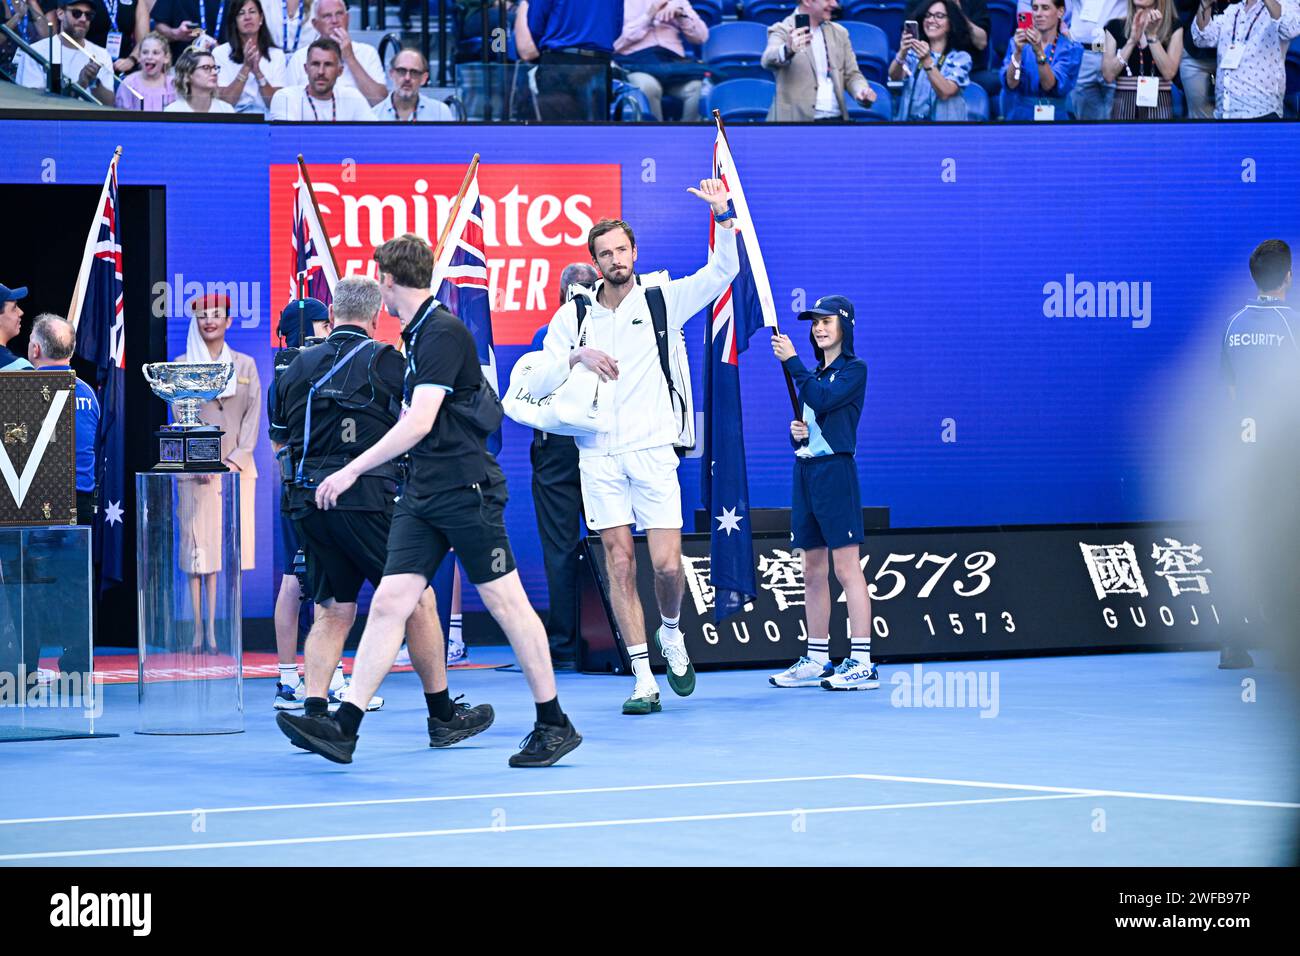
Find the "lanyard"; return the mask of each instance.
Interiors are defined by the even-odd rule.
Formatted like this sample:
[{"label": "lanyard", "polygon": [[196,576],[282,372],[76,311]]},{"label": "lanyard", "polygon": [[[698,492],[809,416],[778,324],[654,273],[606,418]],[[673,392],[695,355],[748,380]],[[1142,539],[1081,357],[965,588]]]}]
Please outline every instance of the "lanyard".
[{"label": "lanyard", "polygon": [[417,319],[413,320],[405,334],[407,342],[407,363],[404,378],[404,396],[409,404],[411,393],[408,383],[415,369],[415,360],[416,342],[419,330],[422,324],[438,305],[435,298]]},{"label": "lanyard", "polygon": [[[316,121],[320,120],[313,99],[310,94],[304,91],[304,97],[311,109],[313,116]],[[337,122],[337,103],[335,94],[331,91],[331,99],[332,111],[331,122]]]},{"label": "lanyard", "polygon": [[303,22],[305,18],[303,7],[303,0],[299,1],[298,20],[292,49],[288,45],[288,29],[289,17],[287,0],[281,0],[282,10],[282,48],[287,56],[295,52],[300,43]]},{"label": "lanyard", "polygon": [[[406,122],[413,123],[417,121],[418,113],[421,103],[417,93],[417,103],[410,117]],[[390,94],[390,103],[393,109],[395,120],[399,118],[396,102],[393,98],[395,94]]]},{"label": "lanyard", "polygon": [[120,4],[120,0],[105,0],[109,21],[109,28],[110,32],[118,30],[117,17]]},{"label": "lanyard", "polygon": [[[222,29],[225,7],[226,5],[225,0],[220,0],[217,10],[217,18],[214,26],[212,36],[216,37],[221,33]],[[199,0],[200,12],[200,27],[206,31],[206,24],[205,20],[208,5],[203,0]]]},{"label": "lanyard", "polygon": [[368,338],[364,341],[358,344],[340,361],[336,360],[327,373],[318,380],[312,383],[308,392],[305,420],[304,441],[302,455],[297,468],[296,481],[301,483],[303,479],[303,470],[307,457],[311,433],[312,407],[317,390],[321,387],[337,372],[346,366],[354,356],[373,341]]},{"label": "lanyard", "polygon": [[[1244,46],[1248,41],[1254,26],[1262,15],[1265,5],[1261,1],[1254,17],[1248,26],[1245,36],[1242,41]],[[1234,16],[1233,29],[1231,43],[1235,46],[1238,22],[1244,6],[1237,10]]]},{"label": "lanyard", "polygon": [[[916,90],[919,85],[919,74],[912,78],[912,85],[908,101],[906,118],[911,119],[912,108],[915,104],[915,96]],[[938,59],[935,65],[941,75],[943,66],[949,51],[945,50]],[[937,92],[932,99],[929,113],[932,120],[937,104]],[[932,94],[935,90],[931,81],[930,85]],[[920,61],[918,57],[916,65],[920,66]],[[928,82],[928,75],[922,70],[922,75],[927,75]]]}]

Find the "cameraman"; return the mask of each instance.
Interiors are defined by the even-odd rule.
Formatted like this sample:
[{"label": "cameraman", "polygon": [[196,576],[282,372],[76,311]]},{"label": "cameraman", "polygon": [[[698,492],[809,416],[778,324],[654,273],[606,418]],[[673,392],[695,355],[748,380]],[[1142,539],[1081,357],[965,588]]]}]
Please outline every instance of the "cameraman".
[{"label": "cameraman", "polygon": [[[328,717],[327,688],[356,615],[357,596],[364,580],[379,584],[387,557],[388,533],[400,476],[396,463],[385,463],[363,473],[328,512],[316,509],[316,486],[374,445],[399,420],[405,363],[395,349],[372,339],[382,298],[376,281],[362,277],[349,277],[336,284],[333,303],[334,328],[324,342],[304,350],[279,379],[276,401],[288,426],[272,428],[272,440],[290,446],[293,480],[289,493],[290,513],[306,554],[308,594],[317,603],[317,615],[306,645],[306,722]],[[491,706],[452,705],[448,695],[443,642],[432,593],[426,589],[406,622],[412,662],[423,683],[429,711],[430,746],[448,746],[486,729],[494,720]],[[298,732],[282,711],[276,723],[297,744]],[[357,706],[375,710],[380,698],[368,698]]]}]

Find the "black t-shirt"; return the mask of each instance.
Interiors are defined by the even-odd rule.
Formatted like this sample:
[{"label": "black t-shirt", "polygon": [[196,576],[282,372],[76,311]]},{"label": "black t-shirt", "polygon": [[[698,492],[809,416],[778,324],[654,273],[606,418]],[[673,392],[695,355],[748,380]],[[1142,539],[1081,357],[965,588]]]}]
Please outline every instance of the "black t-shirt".
[{"label": "black t-shirt", "polygon": [[[126,57],[131,53],[134,41],[135,18],[138,0],[129,0],[119,3],[115,23],[110,24],[110,13],[106,0],[92,0],[95,10],[87,36],[88,40],[100,46],[106,46],[108,33],[113,29],[123,34],[123,39],[119,57]],[[42,4],[47,9],[51,8],[49,4]]]},{"label": "black t-shirt", "polygon": [[[1175,0],[1175,8],[1184,31],[1184,56],[1190,55],[1199,60],[1208,61],[1212,69],[1217,57],[1216,47],[1202,48],[1196,44],[1192,32],[1192,26],[1198,14],[1200,0]],[[1230,4],[1230,0],[1216,0],[1213,7],[1213,16],[1219,16]]]},{"label": "black t-shirt", "polygon": [[405,396],[408,405],[418,387],[437,387],[448,393],[430,431],[411,451],[411,468],[404,494],[418,498],[482,482],[496,469],[495,459],[487,450],[484,437],[447,407],[450,402],[470,400],[482,379],[475,341],[467,326],[442,305],[430,310],[434,300],[431,296],[422,305],[403,332],[407,352]]},{"label": "black t-shirt", "polygon": [[[156,0],[151,12],[151,19],[155,22],[178,28],[186,20],[197,26],[201,26],[208,34],[221,43],[219,14],[223,16],[223,0]],[[173,65],[188,46],[189,42],[172,42],[171,47]],[[235,0],[226,0],[227,3]]]},{"label": "black t-shirt", "polygon": [[[357,326],[339,325],[324,342],[303,350],[277,379],[272,406],[275,414],[269,430],[272,441],[291,446],[294,464],[301,462],[304,487],[292,487],[288,494],[289,514],[300,514],[314,507],[315,485],[375,444],[399,419],[404,363],[399,353],[388,344],[374,342]],[[396,467],[390,464],[360,477],[353,487],[342,495],[335,507],[341,510],[382,511],[389,507],[396,492]],[[308,398],[313,383],[319,383],[311,407],[311,430],[304,460]],[[324,379],[332,367],[334,374]]]}]

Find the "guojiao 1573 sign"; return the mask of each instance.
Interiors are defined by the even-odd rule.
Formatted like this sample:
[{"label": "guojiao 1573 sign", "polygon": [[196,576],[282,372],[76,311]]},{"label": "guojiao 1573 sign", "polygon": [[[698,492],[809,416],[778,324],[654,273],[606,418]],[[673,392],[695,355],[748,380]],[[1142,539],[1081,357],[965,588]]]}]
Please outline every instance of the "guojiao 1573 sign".
[{"label": "guojiao 1573 sign", "polygon": [[[494,343],[526,345],[557,308],[560,272],[570,262],[590,260],[585,240],[590,226],[602,217],[621,217],[620,167],[616,164],[529,164],[495,165],[484,163],[478,167],[487,261],[492,298]],[[391,165],[342,163],[313,165],[308,168],[341,275],[375,275],[374,248],[395,236],[411,231],[435,243],[464,177],[464,165]],[[276,314],[294,296],[293,207],[296,165],[270,166],[270,226],[273,309]],[[382,312],[379,338],[396,342],[397,323]]]}]

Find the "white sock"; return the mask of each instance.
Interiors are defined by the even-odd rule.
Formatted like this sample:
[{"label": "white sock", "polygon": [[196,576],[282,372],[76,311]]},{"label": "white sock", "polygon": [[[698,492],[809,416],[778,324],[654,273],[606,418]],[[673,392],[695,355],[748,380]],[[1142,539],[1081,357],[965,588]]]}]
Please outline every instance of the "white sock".
[{"label": "white sock", "polygon": [[661,615],[662,629],[661,633],[663,641],[676,643],[682,640],[682,635],[679,628],[680,615],[670,619]]},{"label": "white sock", "polygon": [[298,670],[296,664],[286,665],[282,664],[278,665],[279,669],[279,682],[284,685],[290,687],[296,686],[299,682]]},{"label": "white sock", "polygon": [[345,684],[346,680],[343,670],[343,665],[341,661],[337,665],[329,685],[329,689],[333,690],[337,690]]},{"label": "white sock", "polygon": [[452,644],[463,644],[462,627],[462,614],[458,613],[454,613],[450,615],[449,624],[448,641]]},{"label": "white sock", "polygon": [[657,683],[651,670],[648,658],[648,646],[644,644],[628,648],[633,671],[638,685],[645,683]]},{"label": "white sock", "polygon": [[829,636],[818,639],[808,638],[808,657],[817,664],[825,665],[829,663]]},{"label": "white sock", "polygon": [[870,654],[871,646],[871,638],[869,635],[865,637],[851,637],[851,651],[850,656],[861,664],[868,667],[871,666],[871,658]]}]

